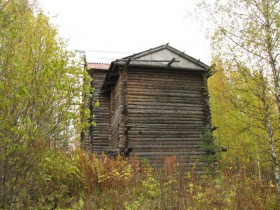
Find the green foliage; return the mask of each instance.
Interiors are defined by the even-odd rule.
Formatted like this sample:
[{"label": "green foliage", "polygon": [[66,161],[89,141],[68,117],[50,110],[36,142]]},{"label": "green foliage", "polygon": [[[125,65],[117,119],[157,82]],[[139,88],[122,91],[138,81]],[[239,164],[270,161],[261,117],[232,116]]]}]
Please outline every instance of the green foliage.
[{"label": "green foliage", "polygon": [[[224,70],[215,77],[221,76],[219,83],[221,86],[213,84],[215,88],[222,92],[211,93],[215,95],[211,101],[214,108],[213,119],[217,116],[215,126],[219,126],[221,131],[217,131],[217,140],[228,144],[231,148],[230,152],[225,156],[228,160],[240,166],[249,162],[254,162],[260,177],[265,173],[273,173],[274,179],[277,185],[280,198],[280,178],[279,157],[280,153],[279,149],[280,101],[280,76],[279,69],[280,31],[278,26],[280,18],[279,13],[280,5],[279,1],[273,0],[261,0],[247,1],[243,0],[233,1],[234,0],[218,1],[204,1],[198,8],[203,10],[205,20],[211,39],[214,58],[213,62],[219,68]],[[224,93],[227,98],[218,95]],[[272,171],[268,169],[270,164]]]},{"label": "green foliage", "polygon": [[[273,129],[273,138],[278,139],[280,129],[278,115],[276,110],[273,96],[270,91],[271,86],[266,79],[262,76],[262,72],[255,72],[251,71],[243,65],[239,65],[234,71],[232,65],[227,63],[221,64],[220,60],[216,60],[218,72],[209,79],[210,100],[212,109],[212,113],[213,125],[219,128],[214,133],[215,142],[229,149],[227,152],[223,153],[219,163],[221,170],[225,167],[232,167],[239,173],[244,170],[248,173],[254,174],[261,180],[265,179],[267,181],[271,180],[274,175],[271,156],[271,142],[269,139],[269,135],[267,123],[267,116],[271,121],[271,129]],[[268,116],[267,113],[265,107],[269,107]],[[279,146],[279,142],[275,142],[275,145]],[[275,153],[279,154],[278,149]]]},{"label": "green foliage", "polygon": [[214,141],[212,132],[210,127],[208,126],[207,126],[201,138],[202,138],[202,143],[201,148],[204,149],[202,150],[207,152],[207,154],[205,155],[200,157],[200,161],[206,163],[206,164],[202,166],[203,168],[203,170],[205,170],[213,174],[214,173],[217,171],[217,163],[220,158],[221,152],[220,146],[216,143]]},{"label": "green foliage", "polygon": [[159,185],[160,185],[158,181],[158,180],[155,179],[155,177],[153,177],[151,173],[148,173],[146,179],[143,180],[142,183],[143,188],[147,194],[148,198],[153,199],[159,198],[160,196],[160,192]]},{"label": "green foliage", "polygon": [[32,187],[29,188],[25,187],[17,190],[25,196],[25,199],[23,199],[17,204],[16,208],[23,208],[30,207],[28,208],[48,209],[70,207],[68,206],[78,205],[80,200],[81,200],[84,187],[82,180],[82,175],[79,169],[78,161],[78,156],[70,153],[64,153],[57,151],[50,150],[42,154],[43,158],[38,165],[35,165],[36,173],[32,172]]},{"label": "green foliage", "polygon": [[[87,75],[78,66],[73,57],[73,53],[66,50],[64,42],[57,35],[57,29],[51,25],[48,18],[37,8],[35,1],[21,0],[16,1],[9,0],[0,2],[0,24],[1,28],[0,35],[0,148],[0,208],[25,208],[33,203],[35,199],[24,200],[30,195],[27,193],[35,189],[34,183],[46,181],[48,170],[43,166],[48,164],[46,156],[58,155],[58,150],[68,151],[70,144],[83,126],[80,122],[79,111],[80,96],[83,89],[81,79]],[[67,190],[61,190],[61,194],[54,195],[48,194],[50,201],[65,194]],[[41,167],[45,169],[40,175]],[[59,190],[52,189],[56,194]],[[34,197],[37,192],[30,194]],[[76,130],[70,128],[75,126]],[[53,161],[53,157],[48,157]],[[57,178],[49,177],[53,180]]]},{"label": "green foliage", "polygon": [[142,204],[143,206],[144,197],[142,193],[137,199],[137,200],[132,203],[126,202],[124,204],[125,209],[128,210],[134,210],[141,209]]}]

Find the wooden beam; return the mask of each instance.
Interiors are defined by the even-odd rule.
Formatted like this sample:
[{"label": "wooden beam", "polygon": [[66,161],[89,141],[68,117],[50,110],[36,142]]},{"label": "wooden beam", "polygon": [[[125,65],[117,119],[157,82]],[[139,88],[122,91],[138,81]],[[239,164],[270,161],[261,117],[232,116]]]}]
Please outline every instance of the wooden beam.
[{"label": "wooden beam", "polygon": [[169,67],[170,67],[172,63],[176,61],[175,57],[174,59],[173,57],[172,60],[166,65]]},{"label": "wooden beam", "polygon": [[107,81],[103,84],[106,85],[110,85],[115,84],[115,81]]},{"label": "wooden beam", "polygon": [[131,58],[128,58],[127,62],[126,60],[126,65],[129,65],[130,61],[131,63]]},{"label": "wooden beam", "polygon": [[110,75],[111,76],[118,76],[119,74],[119,72],[113,71],[115,72],[111,72]]},{"label": "wooden beam", "polygon": [[108,79],[109,81],[112,77],[116,77],[120,74],[117,72],[111,72],[110,74],[109,72]]}]

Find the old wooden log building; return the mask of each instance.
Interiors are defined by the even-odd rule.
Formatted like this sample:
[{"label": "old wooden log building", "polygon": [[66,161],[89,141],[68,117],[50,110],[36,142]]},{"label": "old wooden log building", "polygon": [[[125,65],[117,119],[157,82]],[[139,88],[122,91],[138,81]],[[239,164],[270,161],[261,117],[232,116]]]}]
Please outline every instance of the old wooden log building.
[{"label": "old wooden log building", "polygon": [[186,166],[191,165],[196,161],[199,156],[207,154],[201,145],[203,144],[202,135],[208,125],[210,125],[210,112],[208,100],[207,82],[208,66],[203,63],[168,45],[163,45],[158,47],[123,58],[113,61],[110,65],[89,63],[88,65],[90,74],[93,78],[92,84],[95,89],[91,99],[94,104],[98,99],[100,106],[97,108],[91,105],[92,115],[92,119],[96,124],[96,126],[92,126],[82,140],[86,149],[96,153],[107,152],[114,152],[118,151],[130,156],[135,155],[149,160],[153,164],[159,164],[163,163],[164,158],[170,156],[176,156],[178,164]]}]

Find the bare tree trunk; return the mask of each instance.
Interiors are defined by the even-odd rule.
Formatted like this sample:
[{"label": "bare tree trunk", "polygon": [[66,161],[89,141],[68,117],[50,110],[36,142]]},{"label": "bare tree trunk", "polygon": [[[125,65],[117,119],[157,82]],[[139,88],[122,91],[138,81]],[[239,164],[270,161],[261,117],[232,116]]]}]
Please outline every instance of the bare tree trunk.
[{"label": "bare tree trunk", "polygon": [[[271,30],[272,30],[271,26],[273,19],[272,21],[270,16],[271,16],[270,12],[271,6],[268,2],[263,0],[262,2],[264,10],[265,23],[266,41],[266,45],[269,62],[272,71],[274,87],[274,93],[278,110],[278,114],[280,117],[280,84],[279,71],[276,66],[276,57],[273,56],[273,38]],[[266,102],[266,96],[264,91],[264,105],[266,122],[267,130],[269,136],[269,140],[272,160],[275,179],[276,184],[279,198],[280,200],[280,176],[279,163],[277,155],[275,148],[275,142],[274,135],[271,123],[271,119],[268,110],[268,106]]]},{"label": "bare tree trunk", "polygon": [[273,130],[271,124],[271,120],[268,111],[268,107],[266,103],[264,101],[265,114],[267,130],[269,136],[269,140],[270,146],[271,154],[273,165],[274,174],[275,178],[275,182],[276,184],[279,197],[280,199],[280,176],[279,163],[275,148],[275,142]]},{"label": "bare tree trunk", "polygon": [[273,78],[274,87],[276,103],[278,109],[278,113],[280,116],[280,79],[279,70],[277,70],[275,63],[276,62],[273,58],[271,52],[268,52],[269,56],[270,64],[272,70]]}]

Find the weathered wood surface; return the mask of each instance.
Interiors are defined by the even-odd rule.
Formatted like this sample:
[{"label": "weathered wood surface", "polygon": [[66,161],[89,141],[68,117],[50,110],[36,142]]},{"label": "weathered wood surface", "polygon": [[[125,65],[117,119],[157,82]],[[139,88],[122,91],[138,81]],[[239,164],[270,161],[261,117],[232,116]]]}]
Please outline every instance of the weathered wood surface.
[{"label": "weathered wood surface", "polygon": [[124,107],[123,102],[123,77],[121,74],[115,84],[115,86],[110,90],[114,92],[111,95],[111,101],[113,101],[112,105],[113,105],[112,109],[111,118],[111,126],[110,130],[111,136],[110,140],[111,142],[111,147],[114,151],[120,148],[124,148],[124,139],[123,132],[124,124],[123,126],[122,116]]},{"label": "weathered wood surface", "polygon": [[105,79],[105,78],[107,71],[105,70],[91,70],[90,73],[93,78],[92,85],[95,89],[92,96],[92,101],[93,105],[98,99],[100,104],[98,108],[92,107],[92,112],[93,116],[92,120],[96,123],[96,126],[92,126],[91,129],[88,141],[90,141],[90,143],[92,147],[92,151],[95,153],[99,154],[104,151],[107,151],[110,147],[110,111],[110,96],[108,93],[104,95],[101,91],[101,88]]},{"label": "weathered wood surface", "polygon": [[163,164],[164,157],[174,155],[178,156],[177,162],[184,166],[193,166],[199,156],[206,154],[201,146],[203,142],[201,138],[206,126],[205,100],[202,89],[204,84],[203,75],[197,72],[189,71],[142,69],[128,69],[127,88],[128,119],[125,126],[128,128],[128,147],[133,149],[131,155],[136,155],[150,160],[152,164]]},{"label": "weathered wood surface", "polygon": [[111,91],[106,94],[99,92],[105,77],[105,71],[93,71],[94,85],[95,90],[93,96],[93,103],[98,99],[101,107],[93,109],[94,119],[98,126],[92,128],[91,137],[93,151],[99,153],[103,151],[116,150],[123,150],[128,147],[133,149],[131,155],[136,155],[142,158],[148,159],[153,164],[159,166],[164,165],[164,158],[168,156],[175,156],[178,163],[182,166],[192,167],[197,161],[199,157],[207,153],[202,148],[202,135],[209,120],[206,103],[207,99],[203,94],[204,79],[202,72],[183,70],[176,70],[137,68],[128,66],[118,69],[118,77],[115,77],[114,83],[111,87]]}]

